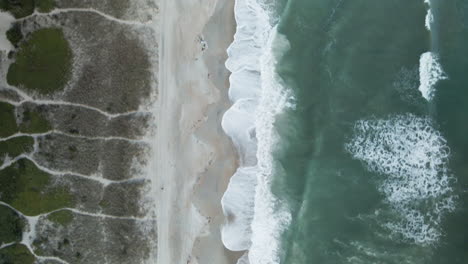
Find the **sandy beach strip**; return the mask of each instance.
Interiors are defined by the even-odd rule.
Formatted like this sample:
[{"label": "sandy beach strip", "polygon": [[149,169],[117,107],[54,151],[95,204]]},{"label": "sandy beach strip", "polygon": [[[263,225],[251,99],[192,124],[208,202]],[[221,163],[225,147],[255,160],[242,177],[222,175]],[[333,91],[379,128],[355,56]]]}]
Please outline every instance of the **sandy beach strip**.
[{"label": "sandy beach strip", "polygon": [[224,221],[220,201],[230,178],[237,166],[237,156],[230,140],[221,128],[221,117],[229,107],[228,92],[228,72],[223,65],[227,57],[226,50],[233,38],[235,27],[233,7],[235,1],[223,0],[206,0],[200,1],[164,0],[161,4],[161,8],[160,73],[160,92],[156,107],[158,128],[155,140],[155,154],[154,169],[155,173],[154,188],[157,192],[158,240],[158,255],[157,263],[179,264],[194,263],[206,264],[213,263],[220,264],[235,263],[239,255],[226,250],[221,241],[220,228]]}]

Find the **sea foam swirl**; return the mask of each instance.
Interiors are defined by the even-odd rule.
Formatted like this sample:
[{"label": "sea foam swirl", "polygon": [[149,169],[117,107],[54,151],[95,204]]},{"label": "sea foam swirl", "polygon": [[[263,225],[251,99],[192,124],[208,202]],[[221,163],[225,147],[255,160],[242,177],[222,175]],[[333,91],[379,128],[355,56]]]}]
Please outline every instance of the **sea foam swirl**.
[{"label": "sea foam swirl", "polygon": [[450,173],[448,167],[448,161],[450,153],[447,143],[439,131],[434,128],[432,122],[429,118],[419,117],[411,114],[393,116],[388,119],[381,119],[361,120],[356,123],[354,129],[354,136],[345,148],[356,158],[364,162],[369,170],[384,176],[379,183],[378,189],[386,196],[386,201],[398,216],[395,221],[383,224],[407,240],[420,244],[434,244],[442,234],[441,222],[445,214],[453,210],[455,197],[452,188],[454,178]]},{"label": "sea foam swirl", "polygon": [[273,124],[276,115],[288,106],[290,96],[281,84],[280,79],[275,72],[276,58],[280,52],[288,49],[289,44],[285,37],[279,34],[271,20],[267,8],[255,0],[237,0],[235,4],[235,14],[237,25],[237,30],[232,44],[228,49],[228,59],[225,66],[231,71],[229,96],[234,105],[223,115],[222,126],[224,130],[231,138],[240,155],[240,166],[231,179],[228,187],[222,199],[222,207],[227,220],[222,229],[222,241],[228,249],[236,251],[249,250],[248,256],[244,256],[239,262],[255,264],[278,263],[279,235],[284,227],[288,225],[290,216],[287,210],[277,208],[279,203],[270,190],[271,178],[273,171],[272,147],[277,141],[274,131]]}]

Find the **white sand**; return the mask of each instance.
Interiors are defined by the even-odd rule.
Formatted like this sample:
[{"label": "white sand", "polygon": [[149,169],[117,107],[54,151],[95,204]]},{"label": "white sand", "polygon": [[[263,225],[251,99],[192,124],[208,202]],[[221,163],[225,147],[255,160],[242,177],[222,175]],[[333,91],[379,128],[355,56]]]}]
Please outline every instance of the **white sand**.
[{"label": "white sand", "polygon": [[11,25],[15,20],[15,18],[10,14],[6,12],[0,12],[0,51],[6,52],[7,53],[13,49],[13,47],[6,37],[6,32],[10,29]]},{"label": "white sand", "polygon": [[157,192],[158,242],[158,256],[157,263],[178,264],[194,263],[207,264],[235,263],[239,255],[229,253],[221,243],[220,228],[224,220],[220,203],[221,198],[227,186],[229,178],[234,172],[236,167],[236,155],[230,141],[221,128],[221,117],[229,105],[227,93],[228,81],[228,73],[224,66],[226,51],[234,33],[233,0],[163,0],[161,4],[161,24],[159,94],[158,102],[156,147],[155,162],[155,188]]}]

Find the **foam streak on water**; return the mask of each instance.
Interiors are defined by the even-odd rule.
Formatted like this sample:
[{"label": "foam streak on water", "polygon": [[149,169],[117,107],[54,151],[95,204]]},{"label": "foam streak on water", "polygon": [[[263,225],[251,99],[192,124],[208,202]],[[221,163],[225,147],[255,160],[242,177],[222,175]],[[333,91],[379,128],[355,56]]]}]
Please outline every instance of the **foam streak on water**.
[{"label": "foam streak on water", "polygon": [[[420,60],[420,65],[419,69],[420,77],[420,84],[419,89],[422,95],[427,101],[431,101],[435,94],[435,84],[440,80],[448,79],[444,72],[439,62],[438,56],[433,52],[426,52],[421,55]],[[425,19],[425,25],[427,30],[431,31],[432,26],[434,22],[434,16],[432,12],[430,0],[424,0],[428,7],[427,13]]]},{"label": "foam streak on water", "polygon": [[419,89],[422,95],[427,101],[431,101],[435,94],[435,86],[438,81],[442,80],[447,79],[447,77],[442,69],[441,65],[440,65],[438,57],[435,53],[431,52],[426,52],[421,55],[420,60],[419,74],[420,76],[420,84]]},{"label": "foam streak on water", "polygon": [[452,186],[454,179],[448,169],[449,149],[446,141],[433,125],[429,118],[423,118],[410,114],[391,116],[387,119],[359,120],[355,125],[353,139],[346,145],[346,149],[356,158],[364,162],[369,170],[379,174],[383,176],[378,181],[378,188],[385,196],[386,201],[398,216],[394,221],[382,224],[406,240],[421,244],[432,244],[437,242],[442,233],[440,225],[444,215],[454,209],[454,198]]},{"label": "foam streak on water", "polygon": [[430,1],[428,0],[423,1],[428,5],[428,9],[425,20],[425,25],[427,29],[428,30],[430,31],[431,30],[431,26],[434,20],[434,19],[431,8]]},{"label": "foam streak on water", "polygon": [[[277,142],[274,132],[273,123],[276,115],[286,107],[289,96],[283,87],[275,71],[276,57],[273,47],[282,51],[288,48],[288,43],[284,36],[278,34],[274,25],[270,25],[270,18],[268,12],[255,0],[237,0],[235,6],[237,29],[233,42],[228,50],[228,59],[225,66],[231,71],[229,96],[234,105],[227,111],[222,120],[222,126],[224,130],[232,139],[240,155],[240,167],[232,177],[227,190],[222,199],[223,211],[227,219],[227,223],[222,229],[222,241],[228,249],[237,251],[248,250],[248,263],[253,264],[278,263],[279,235],[284,227],[288,225],[290,216],[286,210],[278,209],[278,202],[269,189],[273,170],[272,146]],[[247,257],[243,257],[239,263],[247,263]]]}]

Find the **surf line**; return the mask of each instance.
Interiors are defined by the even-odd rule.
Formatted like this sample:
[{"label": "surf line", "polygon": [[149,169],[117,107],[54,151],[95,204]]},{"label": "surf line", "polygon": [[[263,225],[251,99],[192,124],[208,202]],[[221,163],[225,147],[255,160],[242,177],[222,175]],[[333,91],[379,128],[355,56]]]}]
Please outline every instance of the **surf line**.
[{"label": "surf line", "polygon": [[[434,98],[436,92],[435,88],[437,83],[441,80],[449,79],[443,70],[441,65],[439,61],[439,55],[435,52],[431,51],[427,51],[421,55],[419,65],[419,71],[420,81],[419,90],[424,98],[429,102]],[[428,7],[425,22],[426,29],[431,33],[434,23],[434,17],[431,5],[430,0],[424,0]]]}]

